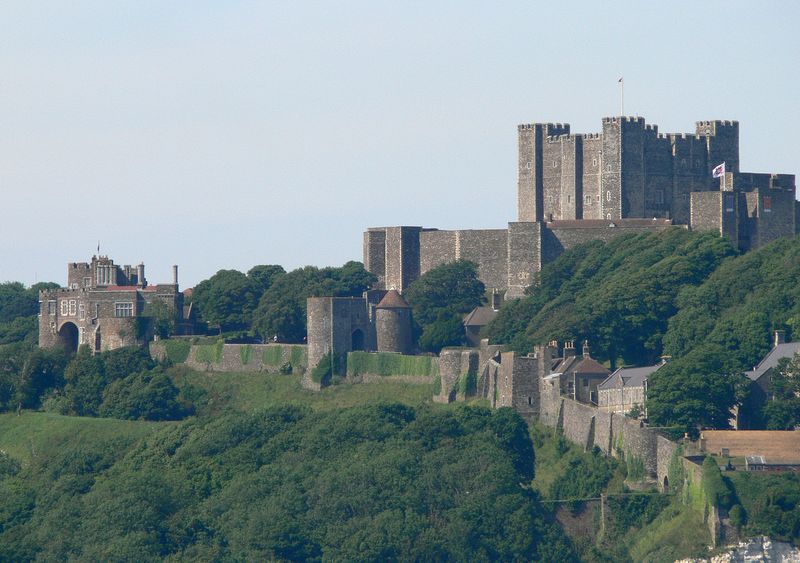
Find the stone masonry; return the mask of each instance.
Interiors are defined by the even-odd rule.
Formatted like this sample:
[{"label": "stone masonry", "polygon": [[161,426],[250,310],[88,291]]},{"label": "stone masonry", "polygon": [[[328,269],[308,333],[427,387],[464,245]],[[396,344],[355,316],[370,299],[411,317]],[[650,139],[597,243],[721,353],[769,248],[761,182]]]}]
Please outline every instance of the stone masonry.
[{"label": "stone masonry", "polygon": [[[606,240],[627,232],[650,232],[679,226],[699,230],[711,230],[728,237],[742,250],[759,247],[778,237],[794,235],[797,231],[798,205],[795,201],[795,175],[744,173],[739,171],[739,126],[737,121],[698,121],[694,134],[664,134],[640,117],[604,117],[600,133],[572,135],[568,124],[527,124],[518,126],[518,218],[504,229],[449,231],[411,226],[369,228],[364,234],[364,266],[379,278],[378,287],[403,291],[412,281],[435,266],[465,258],[477,263],[479,276],[487,287],[507,291],[507,297],[520,297],[542,265],[553,260],[570,247],[591,240]],[[727,173],[719,179],[712,178],[712,169],[724,161]]]}]

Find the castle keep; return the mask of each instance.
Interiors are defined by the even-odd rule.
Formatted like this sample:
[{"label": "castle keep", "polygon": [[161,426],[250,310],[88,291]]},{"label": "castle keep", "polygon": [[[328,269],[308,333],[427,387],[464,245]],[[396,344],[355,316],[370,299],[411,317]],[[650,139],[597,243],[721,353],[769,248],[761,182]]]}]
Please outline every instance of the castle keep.
[{"label": "castle keep", "polygon": [[73,351],[83,344],[89,345],[92,350],[98,352],[136,344],[141,344],[152,336],[152,328],[145,316],[147,306],[154,303],[162,303],[173,317],[177,334],[183,329],[183,295],[178,291],[177,266],[173,266],[173,283],[167,284],[147,285],[144,263],[135,267],[115,265],[113,260],[105,256],[93,256],[91,263],[68,263],[67,287],[40,292],[39,335],[39,347],[63,346]]},{"label": "castle keep", "polygon": [[[506,229],[452,231],[410,226],[369,228],[364,234],[363,254],[365,267],[379,278],[379,287],[404,290],[410,282],[437,265],[465,258],[477,263],[479,276],[487,287],[507,290],[507,297],[519,297],[542,266],[573,246],[594,239],[606,240],[627,232],[647,232],[679,226],[699,230],[712,230],[729,237],[738,248],[746,250],[797,232],[797,210],[794,175],[749,173],[739,171],[739,127],[736,121],[698,121],[694,134],[664,134],[640,117],[609,117],[603,119],[601,133],[571,134],[569,124],[527,124],[518,126],[518,221],[509,223]],[[726,173],[719,179],[712,178],[712,170],[724,161]]]}]

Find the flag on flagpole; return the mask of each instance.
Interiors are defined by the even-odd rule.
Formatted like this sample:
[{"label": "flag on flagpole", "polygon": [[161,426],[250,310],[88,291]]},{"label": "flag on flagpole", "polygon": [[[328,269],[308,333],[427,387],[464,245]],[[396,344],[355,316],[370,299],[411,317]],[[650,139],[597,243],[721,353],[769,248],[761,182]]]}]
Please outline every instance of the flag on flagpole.
[{"label": "flag on flagpole", "polygon": [[618,79],[618,83],[622,83],[623,82],[623,78],[625,77],[621,77]]},{"label": "flag on flagpole", "polygon": [[713,178],[717,178],[724,177],[725,173],[725,161],[714,168],[712,172],[712,176]]}]

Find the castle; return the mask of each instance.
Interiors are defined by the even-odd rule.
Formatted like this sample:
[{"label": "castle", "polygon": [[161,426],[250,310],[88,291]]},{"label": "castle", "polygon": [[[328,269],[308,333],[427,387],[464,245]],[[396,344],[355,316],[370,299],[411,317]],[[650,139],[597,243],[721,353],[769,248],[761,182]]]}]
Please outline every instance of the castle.
[{"label": "castle", "polygon": [[[372,227],[364,233],[363,258],[366,269],[379,277],[379,288],[403,290],[412,282],[434,266],[464,258],[477,263],[479,276],[487,287],[505,291],[507,298],[520,297],[544,264],[553,260],[565,250],[589,240],[606,240],[627,232],[649,232],[679,226],[696,230],[711,230],[728,237],[741,250],[759,247],[779,237],[796,234],[798,225],[794,175],[749,173],[739,171],[739,127],[736,121],[698,121],[695,134],[664,134],[640,117],[611,117],[602,119],[602,132],[593,134],[571,134],[569,124],[538,123],[518,125],[518,221],[509,223],[506,229],[466,230],[443,230],[414,226]],[[712,178],[712,170],[723,163],[725,171],[719,179]]]},{"label": "castle", "polygon": [[153,329],[147,315],[149,307],[159,307],[154,303],[161,303],[174,324],[176,333],[180,334],[188,324],[183,305],[183,294],[178,291],[177,266],[173,266],[173,280],[171,284],[147,285],[144,264],[119,266],[106,256],[93,256],[90,263],[68,263],[67,287],[40,291],[39,336],[39,346],[47,348],[61,345],[74,352],[81,345],[87,345],[96,352],[143,343],[152,337]]}]

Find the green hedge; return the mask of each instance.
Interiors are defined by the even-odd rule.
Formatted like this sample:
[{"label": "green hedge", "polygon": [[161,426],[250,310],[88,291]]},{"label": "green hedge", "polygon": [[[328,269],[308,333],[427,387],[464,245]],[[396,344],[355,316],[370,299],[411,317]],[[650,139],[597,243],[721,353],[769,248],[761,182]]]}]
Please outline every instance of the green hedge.
[{"label": "green hedge", "polygon": [[381,376],[403,375],[408,376],[438,376],[438,363],[434,356],[412,356],[390,353],[349,352],[347,359],[347,372],[349,376],[356,376],[366,374],[373,374]]},{"label": "green hedge", "polygon": [[196,350],[195,357],[198,362],[207,363],[221,363],[223,357],[224,341],[220,340],[216,344],[210,345],[197,345]]},{"label": "green hedge", "polygon": [[711,456],[707,456],[704,460],[702,466],[702,485],[709,505],[720,507],[727,509],[732,505],[733,496],[731,491],[723,479],[717,462]]},{"label": "green hedge", "polygon": [[189,355],[191,347],[191,343],[186,340],[175,340],[169,339],[163,341],[167,358],[174,363],[181,363],[185,362]]}]

